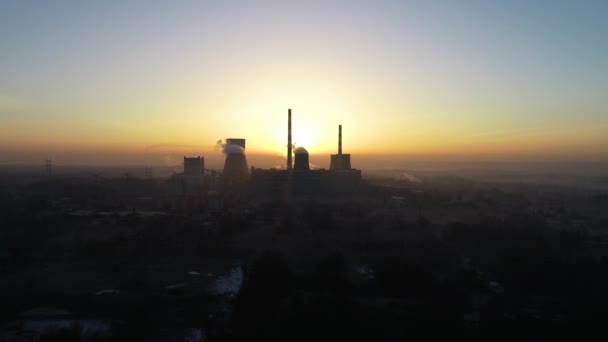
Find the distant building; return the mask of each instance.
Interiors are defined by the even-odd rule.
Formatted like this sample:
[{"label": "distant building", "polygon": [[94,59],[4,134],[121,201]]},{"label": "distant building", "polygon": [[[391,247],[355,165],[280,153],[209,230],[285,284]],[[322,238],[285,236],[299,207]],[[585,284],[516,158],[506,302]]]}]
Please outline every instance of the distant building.
[{"label": "distant building", "polygon": [[203,174],[204,168],[204,157],[199,156],[195,157],[185,157],[184,155],[184,175],[189,177],[192,176],[199,176]]},{"label": "distant building", "polygon": [[330,164],[330,170],[334,171],[337,170],[350,170],[351,168],[350,154],[334,154],[336,155],[331,155]]},{"label": "distant building", "polygon": [[184,163],[183,161],[184,171],[181,173],[174,173],[171,178],[173,182],[178,183],[183,185],[190,184],[188,185],[202,184],[204,176],[204,157],[199,156],[195,157],[184,157]]},{"label": "distant building", "polygon": [[334,171],[335,170],[350,170],[351,168],[350,154],[342,154],[342,127],[343,126],[339,125],[339,137],[338,154],[331,155],[330,164],[330,170]]}]

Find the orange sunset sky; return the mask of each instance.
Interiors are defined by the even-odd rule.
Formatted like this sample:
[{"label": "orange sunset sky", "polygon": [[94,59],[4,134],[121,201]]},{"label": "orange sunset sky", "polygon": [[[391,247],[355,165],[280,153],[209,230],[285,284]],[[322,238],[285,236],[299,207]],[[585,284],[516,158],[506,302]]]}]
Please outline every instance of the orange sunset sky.
[{"label": "orange sunset sky", "polygon": [[246,138],[249,163],[263,167],[273,166],[285,154],[287,109],[292,107],[294,142],[310,150],[312,163],[326,167],[337,148],[337,125],[344,125],[344,152],[353,154],[353,167],[368,167],[364,161],[397,155],[400,163],[410,160],[608,160],[608,6],[607,2],[503,1],[324,1],[320,2],[256,1],[187,2],[57,1],[40,2],[2,1],[0,5],[0,164],[35,163],[51,157],[58,164],[178,164],[182,155],[203,155],[211,161],[222,159],[214,145],[219,138]]}]

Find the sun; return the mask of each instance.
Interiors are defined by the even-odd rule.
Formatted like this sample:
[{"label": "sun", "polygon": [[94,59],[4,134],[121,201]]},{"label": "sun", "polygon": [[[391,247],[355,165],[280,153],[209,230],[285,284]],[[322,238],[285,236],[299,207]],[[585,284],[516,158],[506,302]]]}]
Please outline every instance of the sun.
[{"label": "sun", "polygon": [[[318,146],[316,134],[314,131],[307,130],[303,129],[292,129],[292,143],[294,146],[294,148],[300,147],[304,147],[308,150],[313,150]],[[286,155],[287,141],[287,130],[276,136],[274,140],[276,141],[277,150],[279,150],[281,154]]]},{"label": "sun", "polygon": [[[337,141],[337,126],[336,122],[327,111],[299,110],[298,111],[292,110],[292,143],[297,147],[304,147],[312,154],[326,154],[335,149],[334,146]],[[287,110],[279,114],[267,119],[260,126],[258,133],[259,149],[286,156],[287,140]],[[273,112],[280,112],[276,108]]]},{"label": "sun", "polygon": [[295,147],[303,147],[307,149],[314,149],[315,145],[316,145],[315,141],[319,142],[318,141],[315,136],[314,132],[309,131],[307,130],[300,129],[292,131],[292,141]]}]

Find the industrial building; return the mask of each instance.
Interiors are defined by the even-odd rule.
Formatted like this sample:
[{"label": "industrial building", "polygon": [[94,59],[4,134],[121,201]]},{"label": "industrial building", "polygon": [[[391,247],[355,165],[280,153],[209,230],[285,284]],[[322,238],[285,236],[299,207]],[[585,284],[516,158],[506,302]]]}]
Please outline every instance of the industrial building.
[{"label": "industrial building", "polygon": [[201,184],[203,181],[205,168],[204,167],[204,157],[199,156],[195,157],[189,157],[183,156],[183,173],[174,173],[171,179],[173,183],[186,184]]},{"label": "industrial building", "polygon": [[[251,188],[255,192],[285,196],[290,195],[301,195],[312,196],[316,195],[341,194],[356,191],[361,181],[361,171],[351,167],[350,154],[342,154],[342,127],[339,125],[338,154],[331,156],[330,169],[310,170],[309,152],[303,147],[293,148],[291,131],[292,127],[291,121],[292,115],[290,108],[288,112],[287,137],[287,161],[285,169],[258,169],[252,168],[251,177]],[[292,162],[295,156],[295,163]]]},{"label": "industrial building", "polygon": [[204,170],[204,157],[199,156],[195,157],[185,157],[184,155],[184,174],[189,177],[198,176],[202,175]]},{"label": "industrial building", "polygon": [[249,178],[249,171],[245,154],[246,139],[230,138],[226,139],[226,143],[222,149],[226,156],[222,177],[222,183],[225,185],[237,185],[245,183]]},{"label": "industrial building", "polygon": [[330,170],[350,170],[351,168],[350,158],[350,154],[342,154],[342,125],[339,125],[339,135],[338,150],[338,154],[334,155],[331,155],[330,166]]}]

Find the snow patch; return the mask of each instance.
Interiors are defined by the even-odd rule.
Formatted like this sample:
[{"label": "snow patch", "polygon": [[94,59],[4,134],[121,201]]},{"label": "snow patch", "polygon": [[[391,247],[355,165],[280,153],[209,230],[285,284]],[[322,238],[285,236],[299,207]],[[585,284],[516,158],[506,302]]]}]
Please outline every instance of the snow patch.
[{"label": "snow patch", "polygon": [[238,267],[233,268],[227,276],[221,276],[216,279],[213,285],[211,290],[213,294],[218,295],[234,295],[238,293],[242,285],[244,276],[243,271],[241,266],[236,266]]}]

